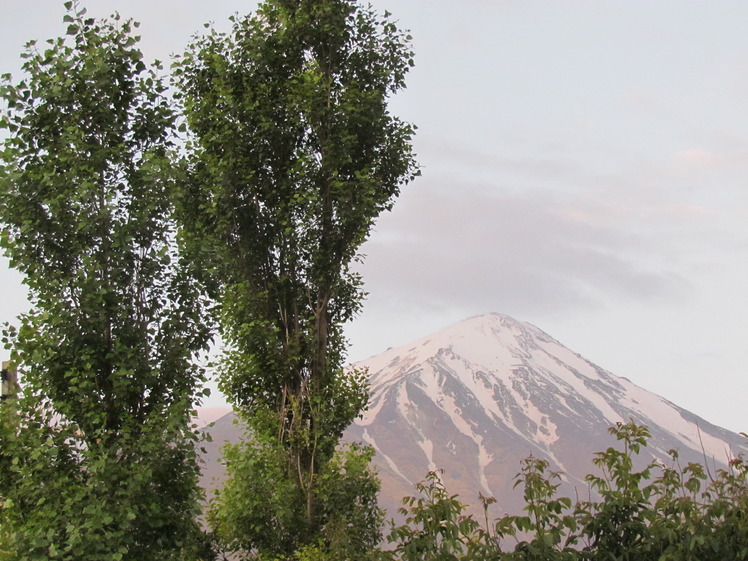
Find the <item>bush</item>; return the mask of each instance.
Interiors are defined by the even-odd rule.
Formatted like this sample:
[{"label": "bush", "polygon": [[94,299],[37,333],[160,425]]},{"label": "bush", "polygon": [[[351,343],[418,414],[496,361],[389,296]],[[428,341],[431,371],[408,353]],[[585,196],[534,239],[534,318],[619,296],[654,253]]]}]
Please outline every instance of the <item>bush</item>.
[{"label": "bush", "polygon": [[[637,471],[634,467],[634,458],[646,446],[649,435],[647,428],[633,423],[620,423],[609,430],[621,444],[597,454],[593,461],[600,469],[600,474],[586,476],[595,499],[574,502],[569,498],[556,496],[560,474],[548,470],[549,462],[533,457],[524,460],[515,485],[524,487],[525,506],[523,515],[505,516],[489,524],[487,513],[482,524],[464,512],[464,507],[456,495],[449,495],[437,472],[430,472],[425,481],[417,485],[421,497],[408,497],[403,500],[406,523],[392,528],[388,541],[396,545],[390,555],[393,560],[473,561],[484,560],[519,561],[572,561],[576,560],[661,561],[731,560],[748,559],[748,462],[742,457],[731,459],[727,470],[720,470],[711,478],[701,464],[680,465],[677,451],[671,450],[669,466],[654,462]],[[481,497],[485,511],[494,498]]]}]

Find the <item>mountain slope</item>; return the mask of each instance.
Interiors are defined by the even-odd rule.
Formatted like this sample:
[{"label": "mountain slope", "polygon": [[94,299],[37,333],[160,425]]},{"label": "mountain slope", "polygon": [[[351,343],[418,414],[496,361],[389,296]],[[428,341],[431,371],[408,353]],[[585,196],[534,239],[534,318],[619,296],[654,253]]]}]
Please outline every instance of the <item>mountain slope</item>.
[{"label": "mountain slope", "polygon": [[595,453],[615,444],[607,431],[614,423],[634,421],[648,426],[653,437],[641,461],[657,457],[665,459],[669,449],[679,449],[682,460],[724,465],[731,454],[748,451],[742,437],[715,426],[645,390],[590,363],[536,327],[500,314],[491,314],[471,318],[435,334],[357,363],[354,367],[368,369],[371,382],[371,404],[365,416],[347,430],[344,439],[366,442],[376,450],[375,462],[382,480],[381,504],[394,515],[402,497],[414,494],[414,486],[430,469],[444,469],[443,478],[450,492],[460,494],[461,501],[478,505],[478,493],[498,498],[499,511],[518,512],[522,505],[522,490],[511,488],[522,459],[530,455],[549,460],[551,469],[565,473],[561,493],[584,497],[588,491],[583,476],[594,470],[591,460]]},{"label": "mountain slope", "polygon": [[519,462],[530,454],[549,460],[553,469],[565,473],[565,492],[585,493],[584,475],[592,470],[592,455],[612,445],[608,428],[618,422],[634,421],[649,426],[652,436],[648,452],[663,458],[671,448],[679,449],[684,461],[716,461],[724,465],[730,453],[745,449],[743,438],[710,424],[663,399],[588,362],[539,329],[497,313],[469,319],[433,335],[383,353],[355,365],[369,370],[371,382],[371,406],[362,419],[347,431],[346,438],[367,442],[377,450],[377,463],[383,482],[383,501],[391,511],[398,501],[384,498],[412,494],[413,485],[430,469],[443,468],[446,485],[466,502],[476,503],[478,493],[497,497],[502,508],[513,511],[520,507],[521,492],[512,490],[514,474],[519,470]]}]

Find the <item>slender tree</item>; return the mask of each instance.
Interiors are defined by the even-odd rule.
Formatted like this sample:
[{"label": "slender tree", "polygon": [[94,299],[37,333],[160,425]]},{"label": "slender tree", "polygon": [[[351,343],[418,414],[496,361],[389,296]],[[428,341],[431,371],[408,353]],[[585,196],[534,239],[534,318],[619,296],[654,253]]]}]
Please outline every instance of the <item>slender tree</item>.
[{"label": "slender tree", "polygon": [[161,80],[142,60],[131,21],[88,19],[73,2],[67,2],[67,36],[43,44],[29,43],[23,56],[26,79],[15,84],[4,75],[1,93],[8,107],[0,122],[9,133],[3,147],[0,177],[0,217],[3,245],[14,267],[24,273],[33,306],[18,330],[6,329],[5,338],[22,376],[23,393],[0,406],[0,494],[3,500],[0,523],[13,559],[117,560],[184,559],[196,557],[201,534],[196,519],[199,495],[192,411],[204,374],[193,363],[194,355],[206,346],[208,335],[202,321],[202,303],[188,266],[176,254],[177,235],[171,215],[171,200],[177,179],[170,158],[175,117]]},{"label": "slender tree", "polygon": [[412,60],[409,39],[390,19],[346,0],[267,0],[250,16],[233,18],[233,30],[226,35],[212,31],[193,43],[176,70],[189,125],[194,134],[192,184],[183,193],[183,217],[193,243],[193,254],[211,274],[220,297],[222,335],[229,349],[223,364],[221,385],[251,428],[251,442],[228,455],[230,480],[214,512],[214,521],[223,533],[233,533],[244,549],[262,548],[267,540],[280,545],[271,553],[285,553],[314,537],[327,522],[317,483],[330,461],[343,430],[365,408],[367,394],[363,376],[342,374],[345,344],[341,328],[358,311],[362,296],[360,278],[350,269],[377,216],[391,207],[402,186],[418,174],[410,143],[414,128],[389,114],[388,98],[402,87]]}]

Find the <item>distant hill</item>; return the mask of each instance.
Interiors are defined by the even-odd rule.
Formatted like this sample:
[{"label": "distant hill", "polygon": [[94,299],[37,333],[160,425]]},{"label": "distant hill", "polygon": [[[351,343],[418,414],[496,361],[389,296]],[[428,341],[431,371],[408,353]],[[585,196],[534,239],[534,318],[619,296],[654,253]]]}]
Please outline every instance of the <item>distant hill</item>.
[{"label": "distant hill", "polygon": [[[586,474],[594,471],[593,454],[616,444],[607,429],[616,423],[634,421],[648,426],[653,438],[642,457],[642,463],[656,457],[665,460],[669,449],[678,449],[684,466],[689,460],[723,468],[731,455],[748,452],[745,438],[710,423],[656,395],[587,361],[536,327],[501,314],[490,314],[471,318],[442,331],[374,356],[353,366],[368,369],[371,382],[371,404],[365,415],[345,432],[345,440],[366,442],[376,450],[375,462],[382,482],[380,504],[394,516],[403,496],[415,494],[414,484],[423,479],[428,471],[440,468],[449,492],[459,494],[462,502],[478,506],[478,493],[498,499],[493,514],[518,513],[523,505],[521,489],[512,489],[522,459],[530,455],[549,460],[552,469],[564,473],[561,494],[587,497]],[[223,475],[217,459],[221,442],[239,440],[241,431],[231,414],[217,421],[210,431],[214,441],[207,450],[204,484],[211,489]]]}]

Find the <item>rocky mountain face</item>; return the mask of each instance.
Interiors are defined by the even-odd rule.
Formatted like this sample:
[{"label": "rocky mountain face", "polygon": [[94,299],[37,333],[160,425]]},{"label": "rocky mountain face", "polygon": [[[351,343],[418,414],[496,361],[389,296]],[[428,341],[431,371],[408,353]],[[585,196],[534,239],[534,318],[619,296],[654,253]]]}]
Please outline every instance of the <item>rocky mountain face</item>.
[{"label": "rocky mountain face", "polygon": [[[585,498],[589,492],[583,476],[596,470],[592,463],[593,454],[616,444],[607,429],[618,422],[634,422],[648,426],[652,436],[641,462],[657,457],[667,461],[667,450],[678,449],[683,465],[691,460],[722,468],[731,456],[748,450],[745,438],[711,424],[670,402],[600,368],[570,350],[538,328],[497,313],[470,318],[440,332],[357,363],[354,367],[368,369],[371,382],[371,404],[365,415],[345,432],[344,440],[365,442],[376,450],[375,462],[382,482],[380,504],[394,516],[404,496],[415,494],[414,485],[431,470],[441,469],[448,491],[477,508],[479,493],[498,499],[494,515],[519,512],[523,504],[521,489],[512,487],[522,459],[530,455],[550,461],[550,469],[563,473],[560,493]],[[214,443],[208,455],[206,479],[219,474],[216,458],[219,442],[238,439],[241,431],[229,416],[217,422],[213,430]]]}]

